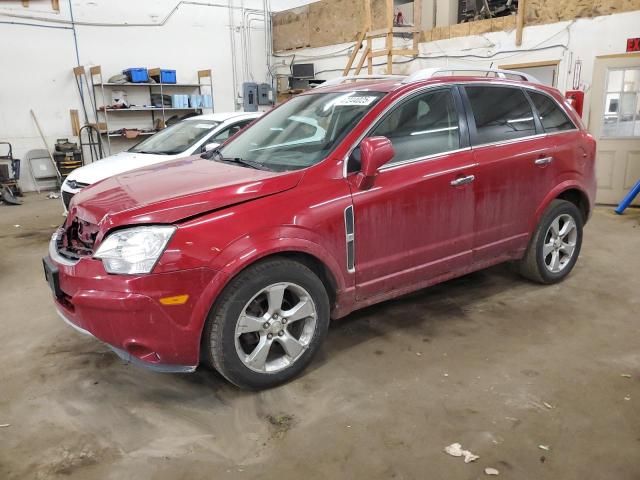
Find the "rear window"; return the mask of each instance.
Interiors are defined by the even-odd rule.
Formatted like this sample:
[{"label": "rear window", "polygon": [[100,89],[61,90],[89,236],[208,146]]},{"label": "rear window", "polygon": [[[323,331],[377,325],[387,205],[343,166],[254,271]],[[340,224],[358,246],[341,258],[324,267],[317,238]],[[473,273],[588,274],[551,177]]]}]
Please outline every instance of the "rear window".
[{"label": "rear window", "polygon": [[521,89],[506,87],[480,86],[464,87],[472,107],[477,131],[476,143],[483,144],[510,140],[530,136],[536,133],[534,119],[530,104]]},{"label": "rear window", "polygon": [[552,132],[575,129],[575,126],[554,100],[543,94],[528,91],[529,94],[535,106],[542,124],[545,132]]}]

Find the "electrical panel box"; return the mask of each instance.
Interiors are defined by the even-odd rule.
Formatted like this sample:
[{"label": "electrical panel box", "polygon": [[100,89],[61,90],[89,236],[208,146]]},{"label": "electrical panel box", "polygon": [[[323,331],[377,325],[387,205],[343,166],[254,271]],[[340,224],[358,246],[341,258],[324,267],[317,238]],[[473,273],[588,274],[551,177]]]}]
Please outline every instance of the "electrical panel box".
[{"label": "electrical panel box", "polygon": [[258,84],[258,105],[269,105],[273,104],[272,93],[272,88],[270,84],[264,83]]},{"label": "electrical panel box", "polygon": [[246,112],[253,112],[258,111],[258,84],[251,82],[243,83],[243,110]]},{"label": "electrical panel box", "polygon": [[279,93],[288,91],[290,88],[290,77],[284,76],[279,76],[277,79],[277,89]]}]

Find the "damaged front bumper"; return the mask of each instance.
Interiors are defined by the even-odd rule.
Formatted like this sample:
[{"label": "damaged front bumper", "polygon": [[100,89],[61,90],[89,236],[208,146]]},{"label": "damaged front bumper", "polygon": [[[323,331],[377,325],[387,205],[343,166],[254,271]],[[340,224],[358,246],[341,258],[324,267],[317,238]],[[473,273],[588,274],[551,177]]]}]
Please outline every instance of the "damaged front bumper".
[{"label": "damaged front bumper", "polygon": [[[123,360],[136,366],[145,368],[162,373],[190,373],[196,371],[197,365],[190,366],[184,365],[155,364],[141,360],[126,351],[109,344],[105,343],[106,347],[107,346]],[[70,327],[83,334],[91,337],[97,340],[100,340],[90,332],[73,323],[60,309],[56,307],[56,312]]]},{"label": "damaged front bumper", "polygon": [[[105,343],[121,358],[133,364],[161,372],[193,372],[198,365],[201,332],[211,304],[203,293],[218,277],[218,273],[208,268],[197,268],[164,273],[140,275],[113,275],[106,273],[100,260],[87,256],[76,260],[63,257],[57,250],[57,236],[55,233],[49,245],[49,255],[43,259],[46,278],[52,290],[56,311],[65,322],[80,332],[91,336]],[[180,294],[189,298],[182,305],[163,304],[160,299]]]}]

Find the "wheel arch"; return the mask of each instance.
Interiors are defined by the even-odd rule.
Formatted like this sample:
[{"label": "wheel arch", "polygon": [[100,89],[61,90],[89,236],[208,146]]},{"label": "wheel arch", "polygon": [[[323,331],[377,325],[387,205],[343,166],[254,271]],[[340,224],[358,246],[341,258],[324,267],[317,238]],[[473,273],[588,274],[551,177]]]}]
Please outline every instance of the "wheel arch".
[{"label": "wheel arch", "polygon": [[203,319],[200,330],[199,355],[202,361],[204,335],[208,319],[216,306],[225,289],[232,281],[236,277],[249,268],[257,264],[277,258],[287,258],[298,262],[306,266],[318,276],[325,287],[330,300],[330,309],[333,310],[336,306],[340,289],[344,287],[344,282],[341,282],[342,278],[337,276],[330,266],[318,256],[302,249],[293,249],[266,251],[251,257],[249,261],[243,262],[242,265],[227,273],[224,280],[215,291],[215,293],[209,302],[209,307]]},{"label": "wheel arch", "polygon": [[[265,253],[261,255],[257,255],[248,262],[242,264],[241,268],[236,268],[228,276],[223,287],[220,290],[220,292],[235,278],[243,272],[257,264],[278,258],[286,258],[301,263],[314,272],[320,279],[325,287],[329,296],[331,307],[333,307],[337,299],[338,291],[342,288],[333,270],[318,256],[303,250],[297,249],[284,249]],[[215,304],[215,298],[212,304]]]},{"label": "wheel arch", "polygon": [[530,230],[533,231],[539,222],[544,212],[553,200],[559,199],[568,201],[574,204],[581,211],[583,223],[586,223],[590,216],[592,211],[592,202],[585,188],[577,181],[569,180],[556,185],[558,186],[549,192],[539,206],[530,226]]},{"label": "wheel arch", "polygon": [[590,216],[591,212],[591,208],[589,198],[585,192],[578,188],[569,188],[563,191],[554,198],[568,201],[574,204],[580,211],[582,215],[583,225],[587,222]]},{"label": "wheel arch", "polygon": [[219,257],[217,265],[212,265],[213,269],[224,273],[224,281],[215,287],[209,298],[209,305],[213,308],[217,299],[229,283],[241,273],[255,264],[277,257],[288,258],[300,262],[312,270],[322,281],[328,293],[332,309],[338,302],[341,292],[347,291],[354,281],[346,271],[346,265],[342,265],[330,253],[317,243],[305,238],[289,238],[255,237],[250,241],[242,241],[242,245],[235,245],[239,248],[229,248]]},{"label": "wheel arch", "polygon": [[315,273],[321,280],[328,294],[331,308],[333,308],[337,298],[338,286],[337,281],[333,273],[325,263],[317,257],[309,253],[295,250],[287,250],[276,252],[263,257],[259,261],[267,261],[273,258],[282,257],[296,261],[303,264]]}]

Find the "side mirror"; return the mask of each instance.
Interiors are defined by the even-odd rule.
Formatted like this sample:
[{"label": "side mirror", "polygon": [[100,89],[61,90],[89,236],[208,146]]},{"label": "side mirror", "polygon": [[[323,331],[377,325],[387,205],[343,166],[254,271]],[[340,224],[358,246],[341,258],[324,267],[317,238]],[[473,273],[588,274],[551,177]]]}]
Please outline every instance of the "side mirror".
[{"label": "side mirror", "polygon": [[360,189],[367,189],[371,187],[379,169],[393,158],[395,154],[391,141],[387,138],[383,136],[365,138],[360,144],[361,170],[357,177],[357,187]]},{"label": "side mirror", "polygon": [[213,150],[219,146],[220,144],[221,143],[213,142],[211,143],[209,143],[204,146],[204,151],[207,152]]}]

